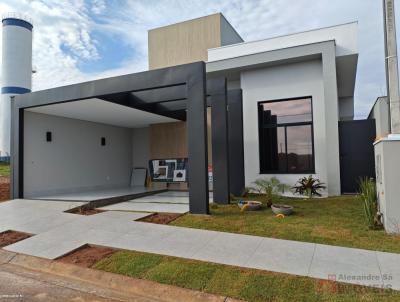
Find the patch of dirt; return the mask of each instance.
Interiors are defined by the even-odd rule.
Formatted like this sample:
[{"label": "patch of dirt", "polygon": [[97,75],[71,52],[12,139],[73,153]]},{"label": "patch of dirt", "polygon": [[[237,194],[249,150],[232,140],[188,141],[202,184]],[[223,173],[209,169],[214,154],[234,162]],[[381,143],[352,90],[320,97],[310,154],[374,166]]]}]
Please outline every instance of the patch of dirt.
[{"label": "patch of dirt", "polygon": [[93,246],[89,245],[85,245],[80,248],[65,255],[57,259],[57,261],[70,264],[74,264],[83,267],[87,267],[87,268],[91,267],[100,260],[109,256],[117,251],[117,249],[107,247]]},{"label": "patch of dirt", "polygon": [[7,177],[0,176],[0,201],[6,201],[10,199],[10,179],[11,178]]},{"label": "patch of dirt", "polygon": [[19,232],[17,231],[10,230],[0,233],[0,248],[7,246],[22,240],[23,240],[33,236],[30,234]]},{"label": "patch of dirt", "polygon": [[160,224],[168,224],[176,219],[181,216],[182,216],[182,214],[172,213],[157,213],[150,215],[138,220],[138,221],[151,223]]},{"label": "patch of dirt", "polygon": [[93,209],[81,208],[77,208],[66,212],[70,213],[87,216],[96,214],[100,213],[105,212],[105,210]]}]

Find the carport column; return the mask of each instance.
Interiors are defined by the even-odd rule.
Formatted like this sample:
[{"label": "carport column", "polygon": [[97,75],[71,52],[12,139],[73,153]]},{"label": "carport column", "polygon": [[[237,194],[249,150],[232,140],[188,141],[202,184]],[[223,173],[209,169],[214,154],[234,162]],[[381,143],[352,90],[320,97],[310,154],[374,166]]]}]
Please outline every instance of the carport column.
[{"label": "carport column", "polygon": [[242,96],[242,89],[228,90],[228,120],[229,164],[229,182],[230,192],[236,196],[240,196],[243,192],[245,186],[244,171],[244,153],[243,130],[243,119]]},{"label": "carport column", "polygon": [[229,175],[229,157],[228,126],[227,97],[226,78],[216,79],[214,83],[217,85],[216,93],[211,95],[212,144],[213,181],[213,198],[214,202],[224,204],[229,204],[230,200],[230,193],[229,186],[230,188]]},{"label": "carport column", "polygon": [[206,82],[205,63],[193,63],[193,72],[189,75],[187,83],[187,133],[188,137],[189,183],[189,209],[192,214],[209,214],[209,199],[208,176],[208,163],[207,140],[206,86]]},{"label": "carport column", "polygon": [[10,163],[11,167],[10,190],[10,199],[23,198],[23,179],[22,175],[23,167],[23,153],[24,135],[23,137],[24,129],[23,130],[24,122],[24,110],[19,108],[14,100],[13,101],[14,97],[10,97],[12,98],[11,102],[12,106],[11,111],[11,141],[10,148],[11,152]]}]

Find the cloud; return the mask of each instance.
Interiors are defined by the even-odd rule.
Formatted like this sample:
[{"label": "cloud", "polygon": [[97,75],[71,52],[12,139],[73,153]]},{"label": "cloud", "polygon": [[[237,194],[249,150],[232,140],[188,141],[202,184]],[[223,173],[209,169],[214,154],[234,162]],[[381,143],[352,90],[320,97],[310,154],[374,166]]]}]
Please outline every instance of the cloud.
[{"label": "cloud", "polygon": [[[359,61],[355,95],[356,117],[365,117],[377,96],[385,94],[384,74],[382,8],[381,1],[371,0],[321,0],[317,1],[303,0],[241,0],[157,0],[69,0],[65,1],[49,0],[13,0],[11,5],[10,0],[0,0],[0,13],[12,11],[29,12],[34,22],[34,64],[39,71],[34,76],[34,90],[42,89],[104,77],[135,72],[147,69],[147,30],[221,11],[246,41],[258,39],[359,20]],[[395,0],[396,5],[400,5],[399,0]],[[82,68],[83,66],[100,68]]]},{"label": "cloud", "polygon": [[98,15],[103,13],[106,9],[106,2],[103,0],[92,0],[91,3],[91,10],[94,14]]}]

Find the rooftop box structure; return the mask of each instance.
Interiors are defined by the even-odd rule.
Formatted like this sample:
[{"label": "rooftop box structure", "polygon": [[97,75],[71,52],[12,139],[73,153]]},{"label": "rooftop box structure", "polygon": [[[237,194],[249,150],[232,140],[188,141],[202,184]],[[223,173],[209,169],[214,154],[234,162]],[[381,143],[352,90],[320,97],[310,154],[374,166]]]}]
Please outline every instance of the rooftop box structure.
[{"label": "rooftop box structure", "polygon": [[195,19],[150,30],[148,34],[149,69],[154,69],[194,62],[199,61],[207,61],[207,50],[211,48],[228,45],[235,43],[243,42],[243,40],[236,31],[229,23],[221,13],[215,14]]}]

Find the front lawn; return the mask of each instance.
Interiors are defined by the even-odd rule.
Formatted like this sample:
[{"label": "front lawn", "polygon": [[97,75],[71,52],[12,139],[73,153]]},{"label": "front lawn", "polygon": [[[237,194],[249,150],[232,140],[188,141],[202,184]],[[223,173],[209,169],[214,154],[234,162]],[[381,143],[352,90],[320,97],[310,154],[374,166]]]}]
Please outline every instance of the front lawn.
[{"label": "front lawn", "polygon": [[[282,219],[276,218],[270,209],[264,206],[261,211],[241,213],[236,204],[226,205],[217,205],[213,203],[210,207],[211,215],[206,216],[192,215],[188,214],[181,217],[171,223],[172,225],[195,228],[237,233],[317,243],[341,246],[400,253],[400,236],[388,235],[382,230],[369,230],[364,222],[362,202],[355,196],[341,196],[321,199],[304,199],[281,197],[276,197],[273,203],[284,203],[295,207],[295,214]],[[261,199],[257,195],[250,198],[254,200]]]},{"label": "front lawn", "polygon": [[10,165],[8,163],[0,162],[0,176],[4,176],[8,177],[10,174]]},{"label": "front lawn", "polygon": [[335,283],[304,277],[235,267],[166,256],[128,251],[119,251],[95,264],[93,268],[105,271],[182,287],[251,301],[385,301],[400,301],[400,292],[384,290],[352,285]]}]

